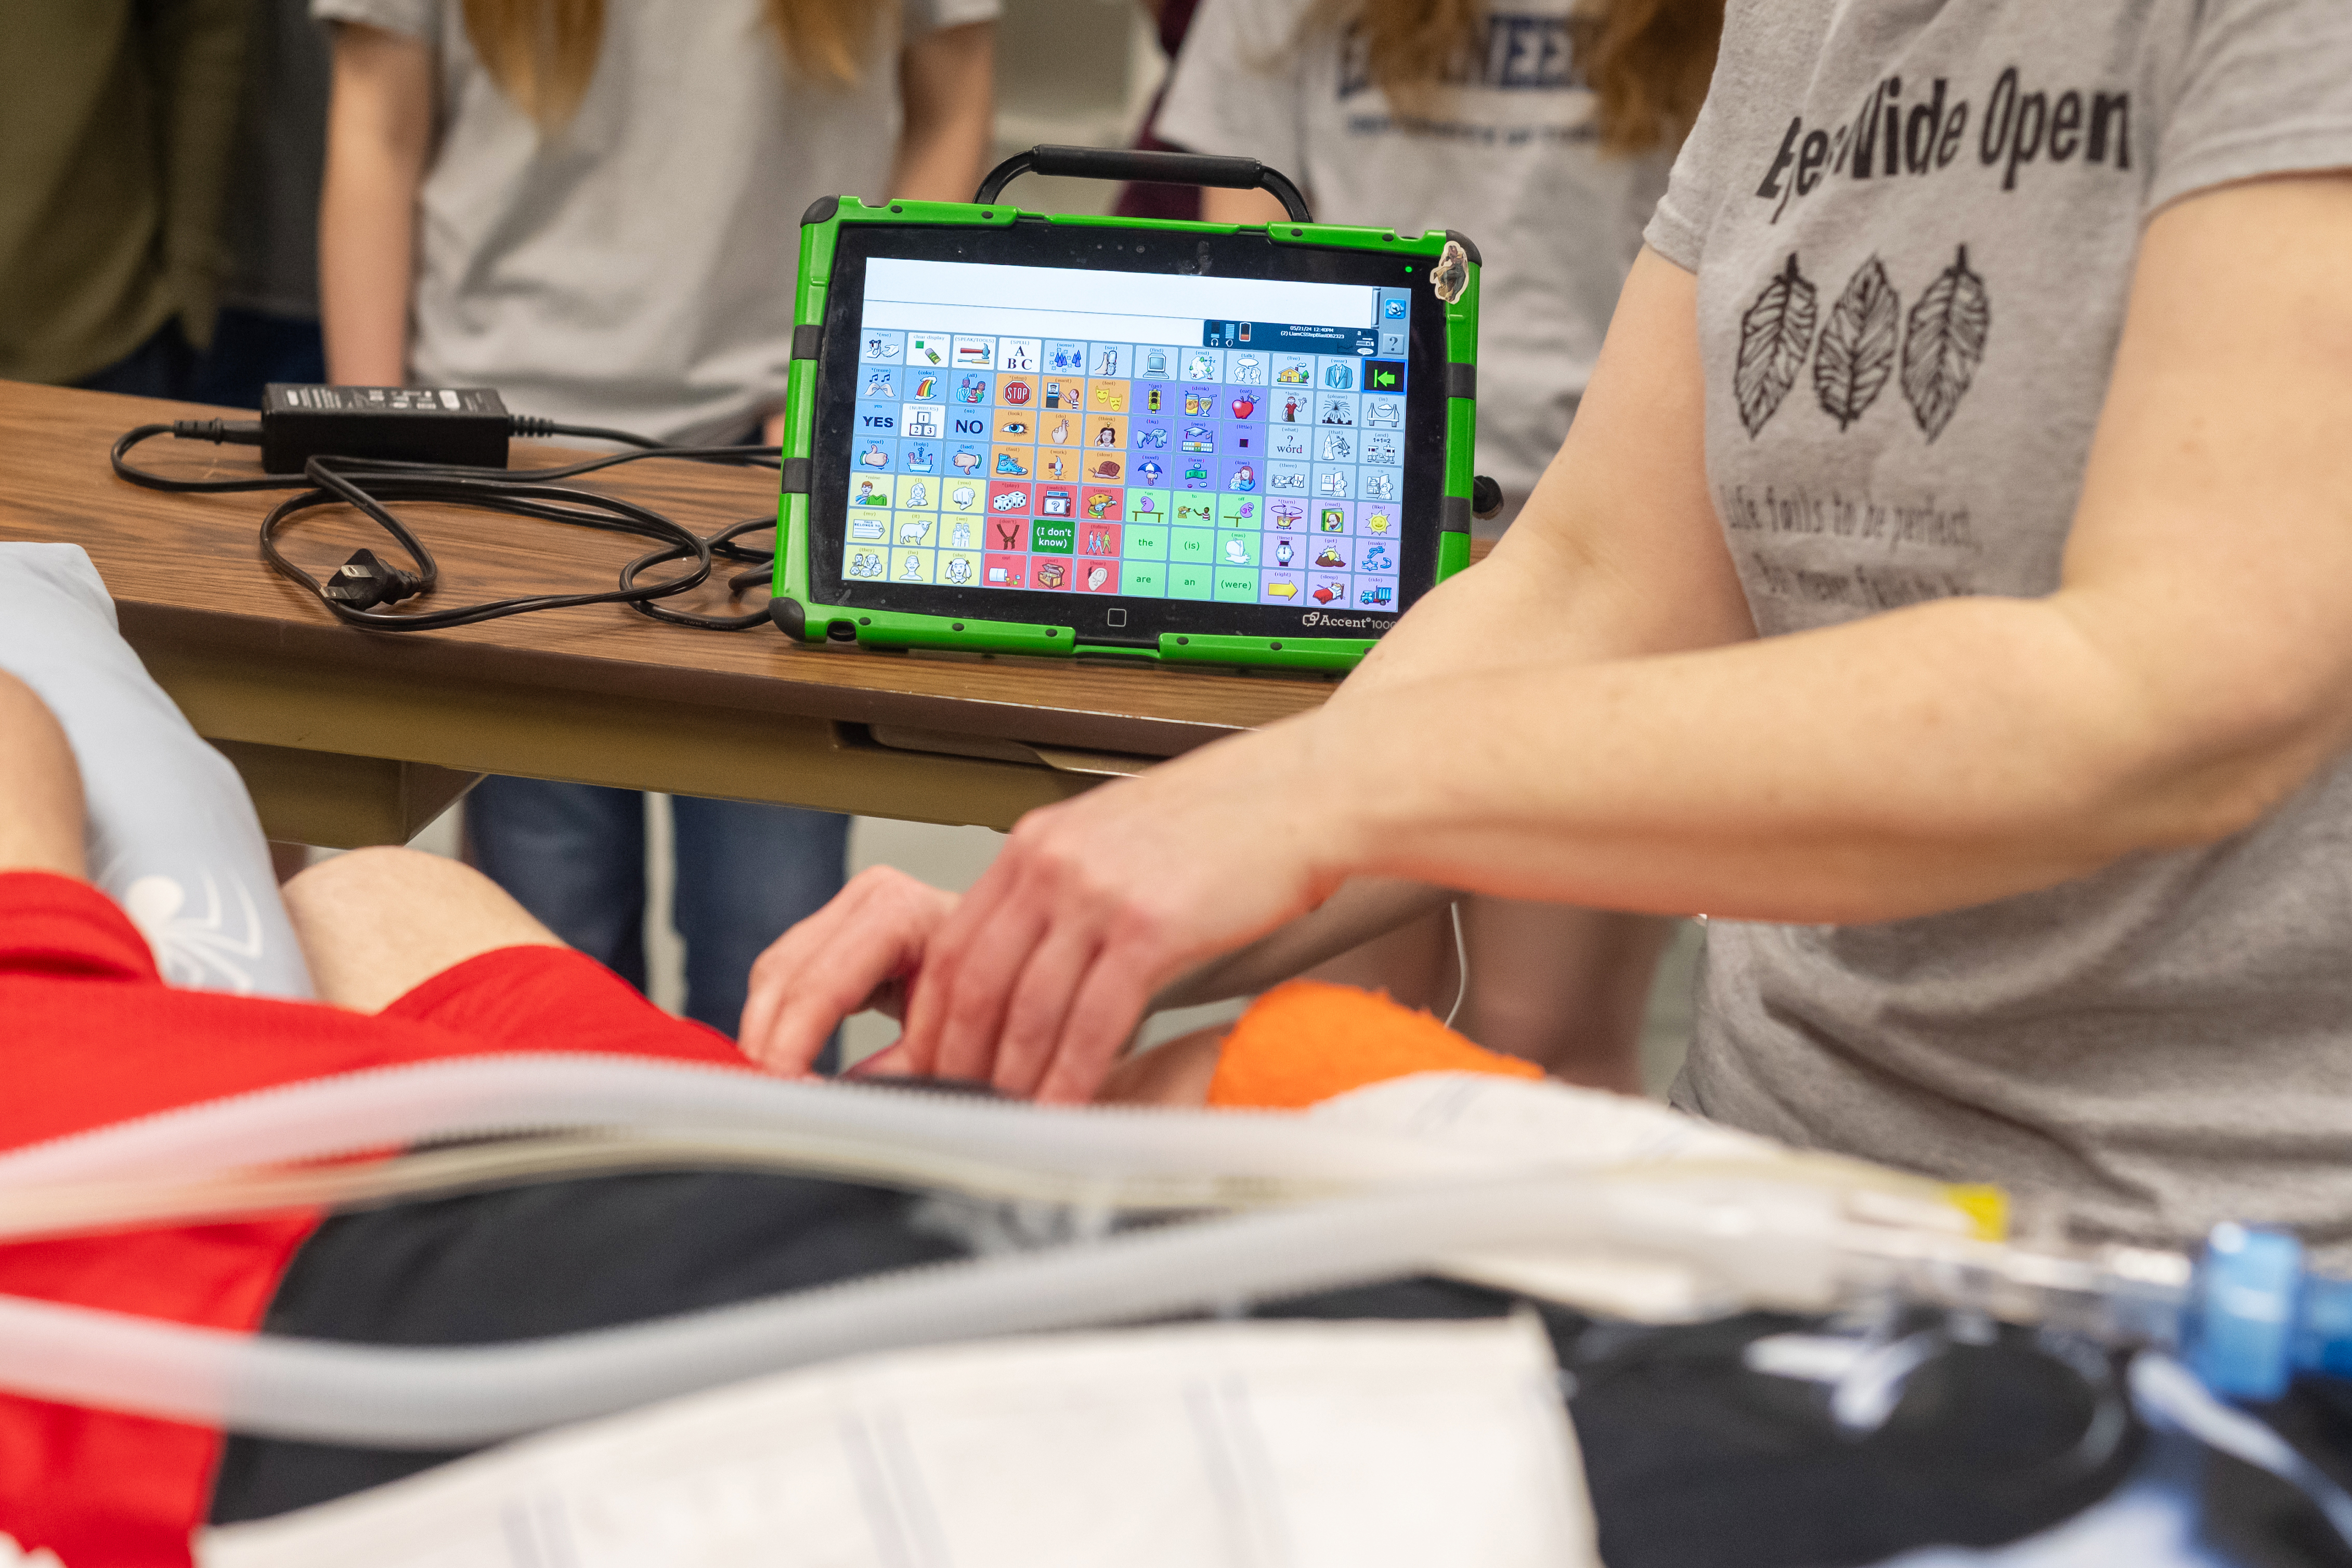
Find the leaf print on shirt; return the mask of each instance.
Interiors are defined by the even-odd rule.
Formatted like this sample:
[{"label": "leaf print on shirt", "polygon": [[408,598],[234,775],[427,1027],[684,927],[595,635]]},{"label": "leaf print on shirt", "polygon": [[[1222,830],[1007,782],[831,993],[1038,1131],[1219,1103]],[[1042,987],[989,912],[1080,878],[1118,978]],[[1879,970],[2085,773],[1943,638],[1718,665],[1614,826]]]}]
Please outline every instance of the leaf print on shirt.
[{"label": "leaf print on shirt", "polygon": [[1986,350],[1990,315],[1990,297],[1984,280],[1969,268],[1965,244],[1952,267],[1945,270],[1922,296],[1910,314],[1903,357],[1902,385],[1919,424],[1931,444],[1940,435],[1966,394]]},{"label": "leaf print on shirt", "polygon": [[1773,278],[1743,317],[1735,385],[1743,422],[1752,438],[1759,434],[1793,385],[1811,349],[1818,318],[1817,289],[1801,273],[1798,257],[1792,252],[1784,271]]},{"label": "leaf print on shirt", "polygon": [[1834,308],[1822,334],[1813,369],[1814,384],[1822,408],[1845,430],[1877,399],[1895,369],[1902,335],[1899,298],[1880,260],[1874,256],[1857,272]]}]

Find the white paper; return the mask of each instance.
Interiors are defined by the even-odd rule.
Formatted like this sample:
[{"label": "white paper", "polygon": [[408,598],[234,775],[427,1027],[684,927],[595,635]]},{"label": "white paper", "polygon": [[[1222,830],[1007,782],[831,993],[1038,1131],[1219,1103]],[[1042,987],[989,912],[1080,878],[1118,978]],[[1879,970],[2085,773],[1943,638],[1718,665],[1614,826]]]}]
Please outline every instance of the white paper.
[{"label": "white paper", "polygon": [[195,1553],[203,1568],[720,1568],[740,1563],[814,1568],[1413,1568],[1451,1562],[1493,1568],[1599,1568],[1589,1502],[1549,1343],[1533,1318],[1463,1323],[1229,1323],[1057,1336],[892,1354],[768,1378],[522,1441],[371,1492],[273,1520],[200,1532]]}]

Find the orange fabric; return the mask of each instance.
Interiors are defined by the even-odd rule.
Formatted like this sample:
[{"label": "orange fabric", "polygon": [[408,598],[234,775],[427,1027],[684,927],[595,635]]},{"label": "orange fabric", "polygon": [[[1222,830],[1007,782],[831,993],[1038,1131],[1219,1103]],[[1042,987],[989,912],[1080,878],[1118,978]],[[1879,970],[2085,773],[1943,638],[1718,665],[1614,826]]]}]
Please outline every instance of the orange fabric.
[{"label": "orange fabric", "polygon": [[1207,1100],[1211,1107],[1297,1109],[1376,1082],[1425,1071],[1460,1071],[1538,1080],[1543,1073],[1534,1063],[1486,1051],[1451,1030],[1427,1013],[1405,1009],[1381,994],[1310,981],[1292,981],[1261,997],[1241,1019],[1224,1042]]}]

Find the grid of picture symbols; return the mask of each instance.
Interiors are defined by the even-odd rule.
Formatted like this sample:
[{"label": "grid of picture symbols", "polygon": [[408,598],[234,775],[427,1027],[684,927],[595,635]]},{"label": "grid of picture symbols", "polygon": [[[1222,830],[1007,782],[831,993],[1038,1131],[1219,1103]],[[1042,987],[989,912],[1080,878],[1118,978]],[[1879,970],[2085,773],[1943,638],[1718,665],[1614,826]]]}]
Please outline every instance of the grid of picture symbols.
[{"label": "grid of picture symbols", "polygon": [[856,580],[1389,611],[1397,609],[1406,362],[1403,355],[1348,357],[1275,350],[868,330],[862,334],[844,577]]}]

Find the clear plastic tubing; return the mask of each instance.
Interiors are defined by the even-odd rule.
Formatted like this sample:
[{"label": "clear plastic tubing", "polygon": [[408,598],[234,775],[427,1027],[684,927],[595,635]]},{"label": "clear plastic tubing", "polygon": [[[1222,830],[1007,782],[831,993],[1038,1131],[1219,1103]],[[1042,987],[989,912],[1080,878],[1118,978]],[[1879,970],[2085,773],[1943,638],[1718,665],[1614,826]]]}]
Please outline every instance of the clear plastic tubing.
[{"label": "clear plastic tubing", "polygon": [[0,1389],[281,1437],[395,1448],[467,1447],[855,1352],[1147,1319],[1397,1277],[1475,1254],[1581,1246],[1695,1265],[1737,1303],[1821,1310],[1859,1286],[1957,1302],[1982,1296],[2021,1321],[2088,1316],[2128,1340],[2171,1343],[2188,1328],[2198,1370],[2222,1392],[2269,1397],[2293,1371],[2352,1372],[2352,1283],[2310,1276],[2292,1239],[2221,1228],[2192,1286],[2183,1258],[2134,1253],[2129,1268],[1937,1236],[1843,1228],[1811,1194],[1779,1203],[1753,1186],[1742,1197],[1529,1170],[1506,1180],[1485,1156],[1290,1116],[1150,1111],[1055,1111],[960,1097],[768,1079],[746,1072],[594,1056],[517,1055],[405,1066],[309,1082],[163,1113],[0,1155],[0,1211],[76,1184],[173,1185],[253,1167],[375,1152],[435,1140],[556,1132],[752,1134],[886,1182],[909,1173],[1108,1206],[1134,1192],[1209,1207],[1315,1197],[1313,1206],[1171,1226],[1053,1252],[933,1269],[589,1334],[459,1349],[392,1349],[230,1334],[71,1306],[0,1297]]},{"label": "clear plastic tubing", "polygon": [[730,1132],[805,1136],[836,1148],[919,1149],[971,1166],[1056,1176],[1073,1192],[1091,1183],[1113,1190],[1122,1179],[1319,1186],[1326,1192],[1494,1169],[1463,1154],[1411,1140],[1321,1125],[1297,1115],[1141,1110],[1046,1110],[1023,1103],[840,1083],[777,1080],[754,1073],[598,1055],[516,1054],[404,1066],[317,1079],[167,1112],[0,1155],[0,1205],[13,1187],[90,1181],[185,1181],[228,1170],[358,1155],[427,1142],[585,1129]]},{"label": "clear plastic tubing", "polygon": [[1833,1249],[1804,1246],[1774,1227],[1696,1218],[1685,1199],[1578,1177],[1446,1185],[1126,1233],[1095,1244],[921,1270],[613,1330],[492,1346],[392,1349],[230,1333],[50,1303],[0,1298],[0,1387],[28,1396],[295,1439],[399,1448],[470,1447],[750,1377],[848,1355],[938,1343],[1141,1321],[1410,1275],[1464,1253],[1586,1240],[1692,1258],[1753,1288],[1757,1299],[1785,1306],[1824,1305],[1835,1290]]},{"label": "clear plastic tubing", "polygon": [[[1469,1218],[1449,1213],[1424,1248],[1380,1219],[1352,1254],[1318,1262],[1324,1219],[1276,1215],[1273,1233],[1196,1224],[1057,1256],[955,1267],[603,1333],[503,1346],[394,1350],[229,1334],[54,1303],[0,1298],[0,1386],[25,1394],[275,1435],[394,1448],[475,1444],[850,1352],[1185,1312],[1272,1287],[1297,1291],[1419,1266],[1436,1255],[1434,1239]],[[1076,1203],[1136,1187],[1217,1198],[1337,1192],[1492,1174],[1492,1165],[1409,1139],[1321,1126],[1304,1117],[1150,1111],[1053,1111],[963,1097],[771,1079],[746,1072],[596,1056],[533,1054],[417,1064],[310,1081],[161,1113],[0,1155],[0,1204],[75,1183],[187,1183],[228,1171],[377,1152],[428,1141],[576,1130],[739,1132],[803,1139],[885,1176],[910,1151],[970,1170],[1043,1175]],[[1204,1267],[1237,1246],[1237,1272]]]}]

